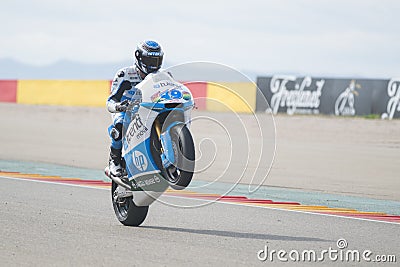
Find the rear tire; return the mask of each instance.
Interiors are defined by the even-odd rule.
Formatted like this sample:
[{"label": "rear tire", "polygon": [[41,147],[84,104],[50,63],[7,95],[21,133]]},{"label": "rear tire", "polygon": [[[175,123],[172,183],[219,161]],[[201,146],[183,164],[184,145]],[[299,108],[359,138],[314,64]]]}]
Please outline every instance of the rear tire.
[{"label": "rear tire", "polygon": [[113,207],[117,218],[123,225],[130,226],[138,226],[142,224],[145,219],[147,215],[149,206],[138,207],[133,203],[132,197],[128,197],[116,200],[114,198],[114,193],[118,185],[113,181],[111,189],[111,194]]}]

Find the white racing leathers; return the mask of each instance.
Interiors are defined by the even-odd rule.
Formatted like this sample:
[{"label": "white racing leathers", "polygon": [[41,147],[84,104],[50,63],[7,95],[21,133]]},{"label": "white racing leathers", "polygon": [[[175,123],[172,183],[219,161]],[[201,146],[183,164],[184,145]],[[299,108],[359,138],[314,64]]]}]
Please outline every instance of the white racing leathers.
[{"label": "white racing leathers", "polygon": [[111,140],[111,147],[115,149],[122,149],[122,124],[125,116],[125,112],[120,112],[116,111],[116,107],[118,103],[127,100],[137,100],[133,98],[135,97],[136,90],[135,86],[143,80],[141,78],[134,65],[120,69],[116,74],[112,82],[111,89],[111,93],[107,100],[107,107],[108,111],[112,113],[112,125],[108,128],[108,132],[110,136]]}]

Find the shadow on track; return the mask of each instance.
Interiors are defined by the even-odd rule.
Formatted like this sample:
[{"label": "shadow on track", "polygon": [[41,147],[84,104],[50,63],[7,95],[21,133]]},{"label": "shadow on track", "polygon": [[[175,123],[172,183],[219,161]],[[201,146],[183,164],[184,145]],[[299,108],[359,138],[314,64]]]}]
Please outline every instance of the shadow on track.
[{"label": "shadow on track", "polygon": [[240,238],[252,239],[269,240],[295,241],[311,241],[328,242],[332,242],[332,240],[320,239],[321,238],[305,237],[288,236],[278,235],[264,234],[250,233],[245,233],[229,231],[213,230],[190,229],[182,228],[169,227],[155,226],[142,226],[139,228],[154,229],[168,231],[172,231],[176,232],[187,233],[215,236],[227,237]]}]

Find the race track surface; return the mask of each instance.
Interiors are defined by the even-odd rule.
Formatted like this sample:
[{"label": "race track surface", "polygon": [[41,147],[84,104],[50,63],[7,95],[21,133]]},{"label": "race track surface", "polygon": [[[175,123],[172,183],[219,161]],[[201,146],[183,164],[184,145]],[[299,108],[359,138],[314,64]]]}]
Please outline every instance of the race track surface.
[{"label": "race track surface", "polygon": [[[241,157],[228,170],[239,175],[217,176],[225,169],[226,158],[217,158],[211,168],[196,174],[193,179],[194,190],[204,190],[203,194],[212,196],[227,194],[229,186],[239,183],[232,192],[252,198],[245,201],[214,201],[206,206],[209,197],[167,193],[160,199],[179,207],[156,202],[151,207],[147,218],[141,227],[126,227],[119,223],[112,208],[109,189],[102,171],[107,162],[109,141],[106,130],[110,122],[110,115],[102,108],[31,106],[0,103],[1,142],[0,157],[0,266],[108,266],[112,265],[155,266],[243,266],[287,264],[306,265],[308,260],[281,262],[277,257],[278,250],[284,250],[286,260],[290,251],[304,252],[315,251],[319,260],[324,249],[344,253],[356,250],[360,253],[371,251],[367,256],[372,262],[348,262],[340,257],[334,260],[324,253],[323,265],[375,265],[376,256],[385,256],[387,261],[394,260],[390,255],[394,255],[399,263],[400,209],[400,121],[369,120],[361,118],[337,118],[317,116],[276,116],[273,121],[276,126],[276,151],[268,150],[275,158],[271,171],[259,190],[250,195],[247,185],[252,182],[252,177],[245,175],[239,180]],[[223,156],[229,147],[213,120],[233,128],[232,137],[239,136],[238,117],[224,113],[211,113],[194,111],[193,116],[212,118],[193,122],[192,130],[196,145],[207,137],[222,145],[219,151]],[[239,119],[247,123],[246,133],[257,146],[260,139],[254,138],[256,127],[249,122],[251,115],[241,115]],[[257,258],[264,255],[265,248],[274,258],[261,261]],[[240,142],[239,152],[246,150],[248,143]],[[269,160],[261,162],[260,168],[268,169]],[[266,144],[272,145],[273,137],[266,135]],[[396,266],[396,263],[381,263],[377,266]],[[57,175],[60,183],[48,183]],[[347,247],[338,248],[339,239]],[[181,208],[194,205],[202,205],[196,208]],[[257,168],[253,161],[249,168]],[[210,151],[206,145],[202,151]],[[60,164],[53,168],[51,164]],[[87,187],[96,184],[95,188]]]},{"label": "race track surface", "polygon": [[[37,182],[18,179],[10,179],[0,178],[1,232],[2,236],[0,258],[1,265],[84,266],[104,265],[187,266],[221,265],[228,266],[247,266],[271,264],[270,258],[263,262],[258,259],[257,253],[267,246],[269,250],[284,250],[289,252],[296,249],[301,253],[305,250],[315,250],[319,257],[322,250],[338,250],[337,241],[344,238],[348,244],[346,250],[371,250],[370,260],[379,255],[400,255],[398,237],[400,233],[400,226],[396,224],[366,221],[246,206],[216,203],[197,208],[176,208],[158,202],[151,206],[147,218],[141,227],[125,227],[116,220],[112,209],[109,190]],[[325,254],[323,265],[343,265],[340,260],[333,261]],[[199,200],[181,198],[174,198],[184,206]],[[281,263],[274,255],[273,264]],[[385,263],[394,267],[395,263]],[[367,264],[361,260],[360,265]],[[301,261],[301,265],[309,262]]]}]

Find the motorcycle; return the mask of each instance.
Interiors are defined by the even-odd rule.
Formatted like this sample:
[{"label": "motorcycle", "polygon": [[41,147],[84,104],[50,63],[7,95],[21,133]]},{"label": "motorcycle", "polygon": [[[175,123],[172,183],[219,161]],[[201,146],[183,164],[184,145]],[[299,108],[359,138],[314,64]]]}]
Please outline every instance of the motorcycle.
[{"label": "motorcycle", "polygon": [[171,74],[167,72],[157,72],[146,76],[144,80],[136,86],[137,90],[128,107],[123,124],[122,139],[123,144],[122,153],[125,169],[125,173],[123,177],[112,176],[107,166],[104,173],[112,180],[111,192],[113,208],[118,219],[122,224],[130,226],[138,226],[145,220],[150,205],[170,187],[177,190],[181,190],[187,187],[191,181],[194,170],[195,151],[193,139],[189,129],[190,127],[191,111],[194,107],[193,96],[187,87],[173,79]]}]

